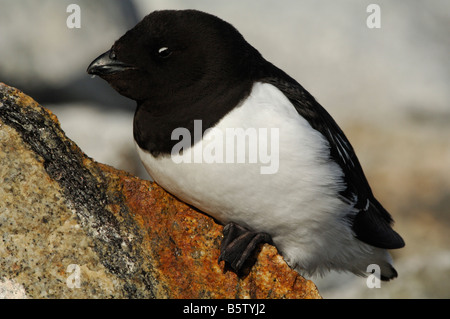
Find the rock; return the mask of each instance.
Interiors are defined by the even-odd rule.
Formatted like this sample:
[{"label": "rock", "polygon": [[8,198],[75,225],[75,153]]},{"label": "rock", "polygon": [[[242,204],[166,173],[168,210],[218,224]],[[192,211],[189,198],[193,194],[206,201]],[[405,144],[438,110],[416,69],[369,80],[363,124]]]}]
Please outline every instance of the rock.
[{"label": "rock", "polygon": [[262,247],[255,264],[246,276],[240,277],[217,262],[222,229],[212,218],[191,208],[164,191],[158,185],[96,162],[87,156],[70,140],[66,137],[54,115],[17,89],[0,84],[0,216],[0,297],[39,298],[320,298],[316,285],[289,268],[275,248],[267,244]]}]

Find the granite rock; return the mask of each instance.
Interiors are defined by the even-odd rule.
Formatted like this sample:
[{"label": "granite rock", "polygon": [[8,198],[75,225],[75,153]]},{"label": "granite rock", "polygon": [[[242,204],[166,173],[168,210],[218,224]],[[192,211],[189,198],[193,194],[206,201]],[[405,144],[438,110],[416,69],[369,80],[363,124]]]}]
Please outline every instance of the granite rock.
[{"label": "granite rock", "polygon": [[245,276],[239,277],[218,261],[222,227],[211,218],[179,201],[154,183],[140,179],[130,174],[96,162],[84,154],[62,131],[56,116],[17,89],[0,83],[0,218],[0,297],[7,298],[320,298],[316,285],[289,268],[274,246],[266,244],[261,248],[254,265]]}]

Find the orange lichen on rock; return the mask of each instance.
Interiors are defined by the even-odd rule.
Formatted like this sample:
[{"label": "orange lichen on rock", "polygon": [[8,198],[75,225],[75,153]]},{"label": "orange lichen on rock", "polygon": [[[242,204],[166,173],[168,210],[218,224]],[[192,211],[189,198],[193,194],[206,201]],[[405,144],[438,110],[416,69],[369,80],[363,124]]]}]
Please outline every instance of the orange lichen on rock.
[{"label": "orange lichen on rock", "polygon": [[126,206],[130,208],[130,213],[142,229],[146,230],[145,242],[146,248],[155,258],[155,265],[158,271],[159,278],[167,287],[171,287],[170,298],[320,298],[316,286],[310,281],[303,278],[296,272],[290,269],[273,245],[265,244],[262,248],[255,264],[247,275],[241,278],[231,271],[225,268],[224,262],[218,263],[220,243],[222,239],[222,226],[218,224],[210,217],[190,207],[169,194],[155,183],[139,179],[124,172],[120,172],[101,164],[103,172],[114,175],[122,194],[125,196]]}]

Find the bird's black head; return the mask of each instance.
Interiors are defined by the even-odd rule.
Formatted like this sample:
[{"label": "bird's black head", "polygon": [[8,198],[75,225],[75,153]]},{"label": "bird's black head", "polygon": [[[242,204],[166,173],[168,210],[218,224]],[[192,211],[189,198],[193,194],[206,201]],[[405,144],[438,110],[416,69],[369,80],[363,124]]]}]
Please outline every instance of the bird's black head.
[{"label": "bird's black head", "polygon": [[121,94],[139,102],[169,97],[175,94],[189,98],[194,93],[209,89],[217,83],[225,81],[241,80],[247,76],[252,68],[250,64],[259,59],[260,55],[254,48],[247,43],[236,29],[228,23],[212,15],[193,10],[183,10],[177,11],[168,10],[152,12],[132,29],[115,42],[111,49],[92,62],[87,71],[90,74],[99,75]]}]

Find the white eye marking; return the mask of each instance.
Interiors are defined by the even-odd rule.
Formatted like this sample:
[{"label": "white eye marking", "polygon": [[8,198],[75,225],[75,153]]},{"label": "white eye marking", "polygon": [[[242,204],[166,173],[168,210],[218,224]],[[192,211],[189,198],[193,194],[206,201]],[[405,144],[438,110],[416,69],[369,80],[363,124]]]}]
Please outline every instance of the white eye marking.
[{"label": "white eye marking", "polygon": [[159,54],[163,53],[163,52],[168,50],[168,47],[161,47],[158,51]]},{"label": "white eye marking", "polygon": [[158,53],[159,57],[164,58],[166,58],[170,56],[172,52],[171,51],[168,47],[161,47],[158,51]]}]

